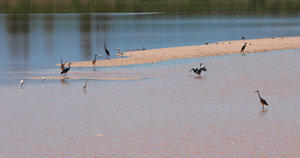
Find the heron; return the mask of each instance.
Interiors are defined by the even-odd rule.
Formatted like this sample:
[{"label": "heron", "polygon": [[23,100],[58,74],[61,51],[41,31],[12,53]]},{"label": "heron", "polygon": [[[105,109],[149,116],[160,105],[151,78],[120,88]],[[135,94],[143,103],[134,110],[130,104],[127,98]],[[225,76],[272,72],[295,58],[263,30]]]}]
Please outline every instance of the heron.
[{"label": "heron", "polygon": [[[64,69],[61,73],[62,74],[64,74],[64,79],[70,69],[71,67],[70,68],[71,63],[68,64],[69,67]],[[67,77],[68,79],[68,76]]]},{"label": "heron", "polygon": [[61,68],[62,72],[65,68],[64,66],[66,63],[63,64],[62,61],[62,57],[61,60]]},{"label": "heron", "polygon": [[194,73],[198,74],[199,75],[200,75],[202,71],[207,71],[207,70],[203,63],[200,63],[200,68],[199,69],[195,67],[190,70],[189,72],[194,71]]},{"label": "heron", "polygon": [[23,88],[23,84],[25,80],[26,79],[22,79],[20,82],[21,88]]},{"label": "heron", "polygon": [[260,99],[260,103],[262,104],[264,110],[264,105],[268,106],[268,103],[266,101],[266,99],[265,101],[262,97],[261,99],[260,92],[258,90],[254,92],[257,92]]},{"label": "heron", "polygon": [[110,58],[110,54],[106,47],[106,42],[104,42],[104,47],[106,55],[106,59],[108,59],[109,56]]},{"label": "heron", "polygon": [[[95,67],[97,55],[99,58],[99,55],[95,54],[95,58],[92,62],[94,69]],[[101,56],[100,55],[100,57],[101,57]]]},{"label": "heron", "polygon": [[247,42],[246,41],[241,49],[241,53],[242,51],[244,54],[244,50],[246,47]]},{"label": "heron", "polygon": [[85,81],[85,87],[84,85],[83,90],[85,90],[87,86],[87,82],[89,81]]}]

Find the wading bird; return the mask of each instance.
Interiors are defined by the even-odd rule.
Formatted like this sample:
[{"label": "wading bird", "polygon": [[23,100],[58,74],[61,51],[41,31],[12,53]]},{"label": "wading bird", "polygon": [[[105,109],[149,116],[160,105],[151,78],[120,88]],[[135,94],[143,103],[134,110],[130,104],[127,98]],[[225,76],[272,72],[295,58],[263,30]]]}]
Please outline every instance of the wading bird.
[{"label": "wading bird", "polygon": [[96,66],[95,67],[96,64],[96,60],[97,56],[100,57],[102,56],[95,54],[95,58],[92,62],[94,69]]},{"label": "wading bird", "polygon": [[266,99],[265,101],[262,97],[261,99],[260,92],[258,90],[254,92],[257,92],[260,99],[260,103],[262,104],[264,110],[264,105],[268,106],[268,103],[266,101]]},{"label": "wading bird", "polygon": [[86,90],[87,84],[88,81],[85,81],[85,87],[84,85],[83,90]]},{"label": "wading bird", "polygon": [[123,51],[122,53],[120,48],[115,49],[119,51],[117,55],[123,57],[124,53]]},{"label": "wading bird", "polygon": [[204,63],[200,63],[200,68],[199,69],[195,67],[190,70],[189,72],[193,71],[195,73],[199,75],[201,74],[201,71],[207,71],[206,67],[202,64]]},{"label": "wading bird", "polygon": [[104,47],[106,55],[106,59],[108,59],[108,56],[110,59],[110,54],[106,47],[106,42],[104,42]]},{"label": "wading bird", "polygon": [[241,49],[241,52],[243,52],[243,54],[246,47],[247,42],[246,41]]},{"label": "wading bird", "polygon": [[65,69],[64,64],[65,66],[65,62],[63,65],[62,61],[62,57],[61,59],[61,70],[63,71]]},{"label": "wading bird", "polygon": [[23,88],[23,84],[25,80],[26,79],[22,79],[20,82],[21,88]]},{"label": "wading bird", "polygon": [[46,81],[45,80],[45,73],[44,76],[42,78],[42,82]]},{"label": "wading bird", "polygon": [[[71,67],[70,68],[71,63],[68,64],[69,67],[64,69],[61,73],[62,74],[64,74],[64,79],[70,69]],[[67,77],[68,79],[68,76]]]}]

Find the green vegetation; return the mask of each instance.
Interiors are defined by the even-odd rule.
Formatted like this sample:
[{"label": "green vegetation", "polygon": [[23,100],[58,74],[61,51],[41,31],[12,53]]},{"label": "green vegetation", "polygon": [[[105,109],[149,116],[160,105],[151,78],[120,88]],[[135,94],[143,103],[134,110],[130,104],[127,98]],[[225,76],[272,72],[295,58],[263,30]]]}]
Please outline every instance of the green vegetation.
[{"label": "green vegetation", "polygon": [[179,12],[189,14],[227,14],[229,15],[238,13],[241,14],[274,14],[289,15],[298,14],[300,11],[300,0],[150,0],[80,0],[0,0],[0,13],[11,14],[43,13],[104,13],[139,12],[164,12],[168,13]]}]

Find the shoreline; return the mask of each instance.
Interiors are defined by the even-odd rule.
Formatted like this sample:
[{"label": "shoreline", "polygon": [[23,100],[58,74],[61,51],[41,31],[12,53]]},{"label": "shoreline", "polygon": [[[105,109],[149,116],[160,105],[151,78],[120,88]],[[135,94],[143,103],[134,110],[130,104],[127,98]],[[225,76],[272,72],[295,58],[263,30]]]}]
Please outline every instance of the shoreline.
[{"label": "shoreline", "polygon": [[[240,51],[245,42],[247,42],[247,45],[245,49],[245,54],[250,53],[255,53],[272,51],[279,50],[300,49],[300,37],[278,37],[276,38],[250,39],[239,40],[235,41],[224,41],[203,45],[190,46],[176,47],[157,49],[146,50],[126,52],[124,54],[125,58],[121,58],[106,60],[97,60],[96,65],[97,67],[120,66],[139,64],[149,63],[153,63],[168,60],[204,57],[225,55],[234,54],[242,54]],[[90,61],[72,62],[72,67],[93,67],[92,60]],[[56,64],[56,66],[60,66],[60,64]]]}]

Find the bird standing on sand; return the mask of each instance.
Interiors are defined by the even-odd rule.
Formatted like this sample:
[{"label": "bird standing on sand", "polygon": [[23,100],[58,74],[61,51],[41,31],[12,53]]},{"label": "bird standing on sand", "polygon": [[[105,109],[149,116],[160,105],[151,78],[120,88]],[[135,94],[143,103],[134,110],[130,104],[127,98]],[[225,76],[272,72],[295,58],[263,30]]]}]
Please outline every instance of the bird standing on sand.
[{"label": "bird standing on sand", "polygon": [[[64,74],[64,79],[70,69],[70,67],[71,63],[68,64],[69,67],[64,69],[61,73],[62,74]],[[68,76],[67,77],[68,79]]]},{"label": "bird standing on sand", "polygon": [[246,47],[247,42],[246,41],[241,49],[241,53],[242,51],[244,55],[244,51]]},{"label": "bird standing on sand", "polygon": [[207,71],[206,67],[202,64],[204,63],[200,63],[200,68],[199,69],[195,67],[190,70],[189,72],[194,71],[194,73],[198,74],[199,76],[201,73],[201,71]]},{"label": "bird standing on sand", "polygon": [[110,59],[110,54],[106,47],[106,42],[104,42],[104,47],[106,55],[106,59],[108,59],[108,56]]},{"label": "bird standing on sand", "polygon": [[26,79],[22,79],[20,82],[21,88],[23,88],[23,84],[25,80]]},{"label": "bird standing on sand", "polygon": [[262,97],[261,99],[260,92],[258,90],[254,92],[257,92],[260,99],[260,103],[262,104],[264,110],[264,105],[268,106],[268,103],[266,101],[266,99],[265,101]]},{"label": "bird standing on sand", "polygon": [[86,90],[87,84],[88,81],[85,81],[85,87],[84,85],[83,90]]},{"label": "bird standing on sand", "polygon": [[100,57],[102,56],[95,54],[95,58],[92,62],[94,69],[96,67],[95,64],[96,64],[96,60],[97,56]]}]

